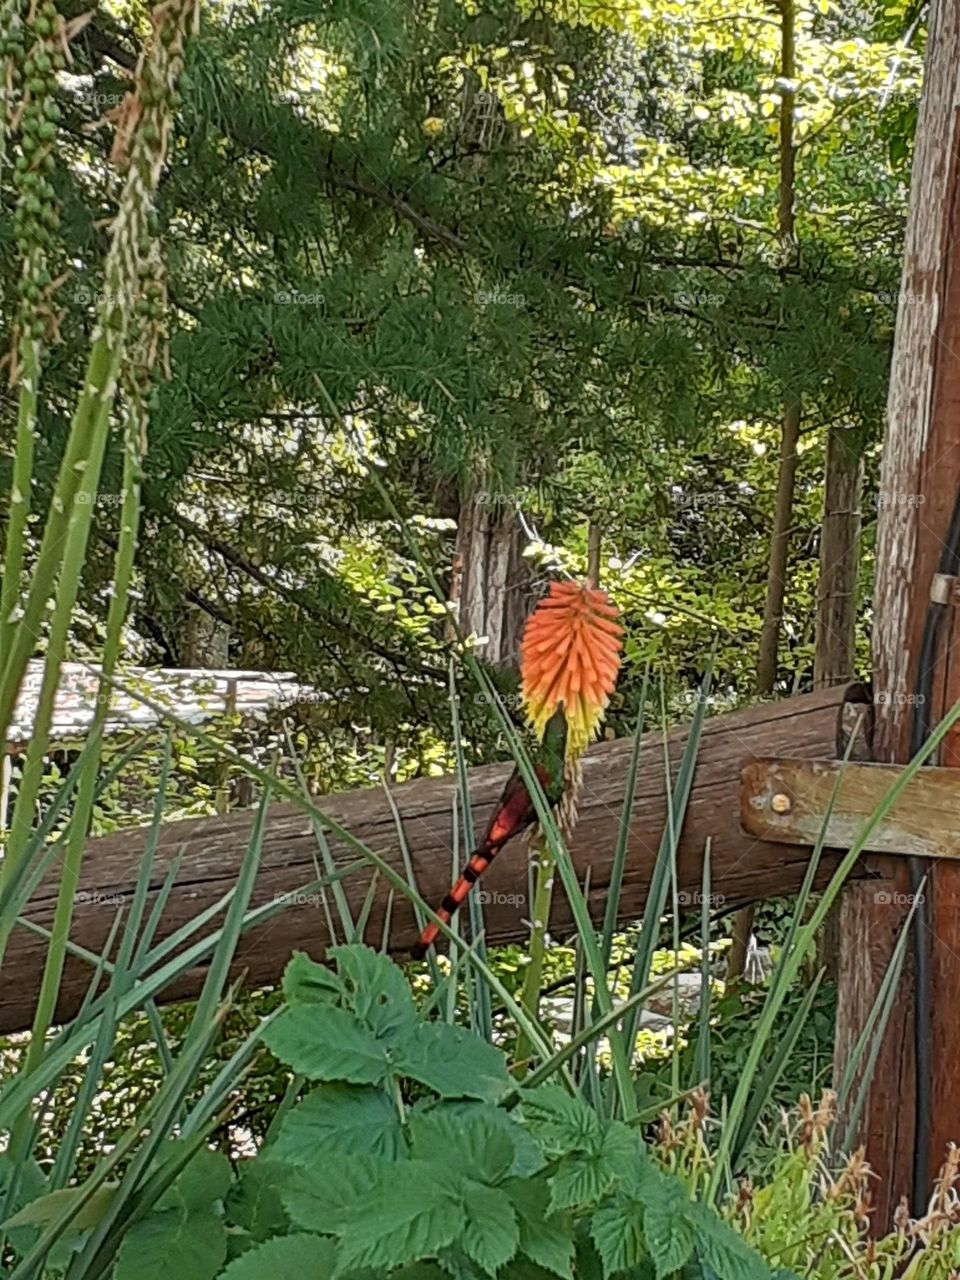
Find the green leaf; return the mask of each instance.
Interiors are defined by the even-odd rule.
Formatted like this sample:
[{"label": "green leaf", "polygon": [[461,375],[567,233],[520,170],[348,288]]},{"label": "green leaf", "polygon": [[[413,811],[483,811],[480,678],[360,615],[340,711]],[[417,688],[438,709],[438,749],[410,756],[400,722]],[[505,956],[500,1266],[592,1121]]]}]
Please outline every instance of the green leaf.
[{"label": "green leaf", "polygon": [[447,1179],[438,1179],[436,1166],[424,1161],[408,1161],[386,1167],[367,1192],[355,1200],[343,1213],[337,1229],[340,1240],[338,1275],[357,1267],[390,1268],[431,1257],[460,1237],[466,1225],[466,1212],[461,1187]]},{"label": "green leaf", "polygon": [[393,1042],[408,1038],[417,1026],[418,1014],[408,983],[401,969],[386,956],[364,945],[331,947],[329,954],[336,960],[345,1002],[378,1038]]},{"label": "green leaf", "polygon": [[309,1005],[299,1005],[285,1011],[264,1030],[263,1040],[277,1057],[296,1072],[312,1080],[341,1081],[357,1084],[380,1084],[389,1077],[390,1065],[386,1047],[348,1011],[336,1007],[320,1008]]},{"label": "green leaf", "polygon": [[[530,1178],[545,1168],[545,1159],[539,1147],[527,1130],[514,1119],[511,1113],[500,1107],[492,1107],[474,1100],[451,1100],[428,1105],[412,1112],[409,1128],[413,1129],[413,1117],[438,1114],[447,1117],[465,1117],[468,1127],[463,1142],[475,1147],[476,1139],[495,1141],[493,1133],[501,1133],[506,1136],[513,1150],[512,1163],[508,1172],[513,1178]],[[470,1126],[474,1117],[481,1117],[481,1126],[473,1137]],[[461,1167],[461,1171],[481,1181],[491,1180]]]},{"label": "green leaf", "polygon": [[268,1150],[271,1158],[287,1160],[295,1164],[307,1164],[316,1160],[318,1154],[351,1156],[361,1154],[391,1159],[398,1159],[404,1148],[402,1130],[396,1108],[385,1093],[377,1089],[343,1084],[326,1084],[315,1089],[294,1107],[282,1121],[277,1139]]},{"label": "green leaf", "polygon": [[458,1026],[442,1023],[426,1023],[417,1027],[413,1036],[397,1054],[397,1071],[427,1086],[444,1098],[472,1098],[492,1102],[497,1102],[511,1084],[504,1055],[500,1050]]},{"label": "green leaf", "polygon": [[572,1217],[566,1213],[549,1213],[550,1189],[545,1178],[511,1180],[505,1187],[517,1212],[520,1235],[520,1250],[541,1267],[564,1280],[570,1280],[573,1274],[572,1270],[574,1250]]},{"label": "green leaf", "polygon": [[376,1183],[385,1167],[382,1161],[370,1156],[355,1156],[341,1163],[336,1177],[331,1177],[329,1167],[324,1161],[315,1159],[311,1165],[279,1167],[282,1173],[280,1188],[281,1201],[293,1223],[304,1230],[332,1234],[338,1230],[345,1210],[352,1205]]},{"label": "green leaf", "polygon": [[551,1180],[551,1210],[556,1210],[592,1204],[599,1200],[619,1182],[638,1175],[648,1157],[642,1149],[639,1138],[625,1125],[617,1121],[603,1121],[598,1118],[596,1130],[591,1132],[582,1148],[564,1157]]},{"label": "green leaf", "polygon": [[331,1241],[308,1233],[277,1237],[249,1250],[229,1264],[222,1274],[222,1280],[331,1280],[334,1275],[335,1248]]},{"label": "green leaf", "polygon": [[443,1275],[451,1280],[489,1280],[488,1273],[463,1252],[461,1248],[453,1247],[444,1249],[439,1252],[439,1262],[443,1269]]},{"label": "green leaf", "polygon": [[691,1256],[695,1241],[695,1230],[689,1214],[691,1204],[676,1185],[671,1194],[647,1204],[643,1217],[643,1229],[648,1249],[654,1263],[658,1280],[682,1268]]},{"label": "green leaf", "polygon": [[[156,1203],[155,1210],[179,1209],[185,1215],[210,1206],[226,1197],[231,1186],[232,1172],[229,1160],[223,1155],[201,1147]],[[179,1142],[171,1142],[163,1150],[165,1161],[179,1158],[183,1145]]]},{"label": "green leaf", "polygon": [[493,1118],[502,1112],[489,1108],[478,1108],[469,1112],[452,1104],[442,1104],[424,1112],[416,1112],[411,1115],[408,1126],[412,1156],[452,1167],[458,1173],[486,1184],[496,1185],[511,1174],[515,1160],[515,1151],[511,1132]]},{"label": "green leaf", "polygon": [[523,1114],[536,1138],[550,1155],[557,1156],[594,1148],[602,1136],[602,1122],[597,1112],[556,1084],[546,1084],[523,1094]]},{"label": "green leaf", "polygon": [[150,1215],[127,1229],[117,1253],[113,1280],[211,1280],[219,1271],[226,1257],[226,1232],[222,1219],[210,1212],[201,1212],[186,1216],[174,1209]]},{"label": "green leaf", "polygon": [[498,1280],[552,1280],[551,1272],[524,1258],[519,1258],[507,1265],[498,1278]]},{"label": "green leaf", "polygon": [[282,987],[285,1000],[288,1005],[302,1004],[328,1006],[339,1001],[344,991],[339,979],[329,968],[314,961],[302,952],[296,952],[287,964],[283,974]]},{"label": "green leaf", "polygon": [[615,1273],[638,1265],[646,1255],[643,1230],[643,1206],[622,1195],[617,1195],[599,1207],[593,1216],[591,1224],[591,1235],[601,1259],[605,1280]]},{"label": "green leaf", "polygon": [[286,1232],[288,1219],[281,1200],[278,1182],[281,1170],[268,1159],[261,1156],[241,1163],[238,1177],[228,1194],[225,1207],[228,1220],[243,1228],[256,1240],[261,1241]]},{"label": "green leaf", "polygon": [[714,1271],[720,1280],[772,1280],[771,1271],[759,1254],[749,1247],[741,1237],[708,1206],[697,1202],[687,1202],[686,1210],[696,1236],[697,1252],[702,1261]]},{"label": "green leaf", "polygon": [[609,1164],[599,1155],[566,1156],[561,1162],[556,1172],[550,1179],[550,1212],[570,1208],[588,1206],[600,1200],[613,1188],[616,1178]]},{"label": "green leaf", "polygon": [[468,1184],[466,1226],[459,1242],[465,1253],[492,1277],[516,1254],[519,1243],[519,1231],[516,1214],[507,1195],[501,1191],[472,1181]]},{"label": "green leaf", "polygon": [[[83,1187],[74,1187],[52,1191],[31,1201],[3,1223],[4,1229],[26,1226],[45,1226],[52,1222],[81,1199]],[[70,1223],[71,1230],[82,1231],[97,1225],[112,1201],[117,1189],[117,1183],[107,1183],[98,1188]]]}]

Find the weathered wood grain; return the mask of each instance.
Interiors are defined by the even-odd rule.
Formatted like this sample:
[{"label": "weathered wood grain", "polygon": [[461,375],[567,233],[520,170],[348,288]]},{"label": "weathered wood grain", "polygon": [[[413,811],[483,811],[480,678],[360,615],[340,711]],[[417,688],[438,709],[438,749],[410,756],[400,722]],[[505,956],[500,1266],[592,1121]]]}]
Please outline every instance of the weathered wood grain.
[{"label": "weathered wood grain", "polygon": [[[740,765],[755,753],[819,758],[836,755],[848,691],[832,690],[716,717],[706,723],[679,853],[679,886],[692,902],[700,892],[704,841],[713,836],[713,888],[719,908],[794,891],[802,882],[808,851],[757,840],[739,830]],[[314,878],[315,845],[308,818],[294,805],[280,804],[270,809],[254,903],[282,897],[292,903],[280,915],[243,938],[236,962],[250,986],[275,982],[294,949],[322,957],[328,939],[319,900],[293,901],[290,896]],[[181,822],[163,827],[152,876],[153,894],[177,853],[184,856],[178,882],[157,936],[164,937],[218,899],[235,880],[252,821],[251,811],[241,811],[225,817]],[[580,817],[570,848],[581,877],[591,868],[590,909],[596,921],[602,918],[622,807],[631,740],[599,744],[586,755]],[[453,843],[451,826],[456,780],[447,777],[409,782],[393,790],[422,894],[438,903],[449,885]],[[117,908],[130,897],[145,843],[142,831],[117,834],[89,844],[78,893],[73,941],[94,952],[101,950]],[[666,814],[662,736],[650,733],[642,744],[621,906],[622,919],[635,919],[641,914]],[[488,938],[499,943],[521,939],[526,932],[527,860],[524,845],[516,840],[495,862],[483,884]],[[20,927],[9,941],[0,988],[0,1029],[9,1031],[29,1026],[45,950],[42,938]],[[393,818],[383,790],[371,789],[321,798],[323,811],[399,869],[403,867]],[[482,830],[508,773],[507,764],[472,769],[470,781],[474,826]],[[74,1014],[91,975],[87,964],[73,956],[66,967],[58,1018]],[[417,934],[412,912],[405,902],[394,901],[390,949],[399,955],[408,952]],[[41,886],[25,914],[49,928],[57,886],[53,877]],[[370,918],[367,939],[380,943],[389,894],[381,883]],[[366,870],[344,882],[352,909],[358,912],[370,884]],[[197,969],[164,994],[168,1000],[196,994],[204,974]],[[558,892],[550,928],[557,937],[570,925],[569,905]],[[674,777],[687,731],[678,727],[667,736]],[[356,855],[332,842],[332,850],[339,864],[350,863]],[[823,878],[835,867],[835,858],[824,859]],[[865,693],[857,688],[848,695],[861,702]]]},{"label": "weathered wood grain", "polygon": [[[876,712],[875,760],[906,762],[916,701],[922,638],[933,576],[938,569],[960,479],[960,278],[957,268],[960,223],[960,0],[935,0],[930,6],[923,89],[918,119],[879,495],[872,645]],[[859,1134],[876,1177],[874,1229],[884,1231],[902,1194],[909,1192],[916,1135],[913,1053],[913,976],[909,962],[879,1055]],[[928,891],[932,899],[929,939],[932,947],[934,1050],[931,1158],[934,1173],[944,1156],[946,1141],[960,1139],[960,1077],[955,1068],[960,1049],[960,1021],[954,1016],[960,984],[960,921],[954,908],[960,892],[960,867],[944,862],[931,871]],[[835,1065],[842,1068],[873,1003],[882,942],[891,948],[911,894],[906,861],[875,855],[869,865],[896,887],[888,902],[854,898],[841,923],[842,932],[872,952],[869,958],[850,956],[840,972]],[[934,724],[956,692],[946,695],[949,659],[959,640],[955,612],[945,629],[933,676],[931,720]]]},{"label": "weathered wood grain", "polygon": [[[836,799],[826,825],[825,844],[838,849],[850,849],[866,827],[866,823],[902,773],[902,767],[872,763],[843,765],[837,761],[803,761],[791,759],[754,760],[744,767],[741,800],[741,824],[750,834],[769,841],[811,846],[818,840],[839,777]],[[865,851],[933,858],[960,858],[960,770],[949,768],[926,768],[915,774],[888,813],[866,838]]]}]

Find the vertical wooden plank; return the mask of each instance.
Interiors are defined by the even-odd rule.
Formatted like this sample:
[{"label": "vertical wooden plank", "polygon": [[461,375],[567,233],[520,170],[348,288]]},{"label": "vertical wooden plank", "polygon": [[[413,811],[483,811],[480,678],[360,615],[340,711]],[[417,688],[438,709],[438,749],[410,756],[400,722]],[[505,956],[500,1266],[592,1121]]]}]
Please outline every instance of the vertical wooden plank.
[{"label": "vertical wooden plank", "polygon": [[[957,270],[960,218],[958,194],[958,73],[960,69],[960,0],[935,0],[931,7],[923,93],[919,116],[880,491],[873,647],[876,705],[875,748],[878,761],[907,761],[920,667],[920,651],[932,579],[938,567],[960,480],[960,275]],[[933,991],[933,1140],[930,1157],[935,1170],[943,1157],[945,1140],[960,1140],[960,1026],[955,1003],[960,991],[960,914],[957,910],[959,867],[943,866],[931,871],[931,939]],[[912,978],[909,972],[880,1060],[862,1124],[868,1157],[880,1176],[876,1229],[886,1226],[900,1197],[910,1192],[913,1145],[914,1075],[909,1011]],[[869,889],[856,891],[846,906],[843,930],[850,952],[841,967],[837,1052],[840,1059],[863,1022],[873,996],[885,949],[890,949],[909,889],[902,860],[877,858],[873,864],[895,887],[895,893],[871,896]],[[941,658],[933,675],[933,723],[943,711],[945,661]],[[945,625],[941,655],[950,644]]]}]

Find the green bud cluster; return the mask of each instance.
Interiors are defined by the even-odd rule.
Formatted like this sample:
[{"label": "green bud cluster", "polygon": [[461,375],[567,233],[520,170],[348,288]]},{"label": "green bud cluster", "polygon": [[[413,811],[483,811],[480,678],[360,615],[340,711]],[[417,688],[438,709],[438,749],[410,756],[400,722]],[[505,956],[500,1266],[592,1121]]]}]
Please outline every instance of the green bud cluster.
[{"label": "green bud cluster", "polygon": [[24,264],[20,283],[20,331],[38,340],[48,333],[52,317],[50,305],[51,278],[46,259],[54,244],[60,216],[52,180],[55,164],[53,149],[61,112],[56,101],[57,73],[66,64],[60,36],[60,21],[54,0],[42,0],[31,22],[6,31],[6,42],[16,39],[16,46],[7,53],[15,62],[21,74],[22,99],[19,121],[20,149],[14,164],[14,185],[19,196],[13,219],[15,239]]},{"label": "green bud cluster", "polygon": [[[107,337],[118,324],[126,329],[126,356],[121,365],[119,381],[126,408],[125,446],[132,458],[142,446],[150,409],[152,379],[158,361],[165,365],[167,299],[159,240],[160,221],[153,203],[156,187],[165,158],[171,122],[179,102],[176,86],[182,67],[182,43],[186,28],[195,15],[195,0],[171,0],[155,9],[154,20],[158,40],[143,62],[135,92],[139,113],[132,136],[125,140],[116,157],[127,174],[105,273],[106,290],[115,297],[136,299],[132,305],[105,317],[104,331]],[[123,119],[121,115],[118,136],[122,137]]]}]

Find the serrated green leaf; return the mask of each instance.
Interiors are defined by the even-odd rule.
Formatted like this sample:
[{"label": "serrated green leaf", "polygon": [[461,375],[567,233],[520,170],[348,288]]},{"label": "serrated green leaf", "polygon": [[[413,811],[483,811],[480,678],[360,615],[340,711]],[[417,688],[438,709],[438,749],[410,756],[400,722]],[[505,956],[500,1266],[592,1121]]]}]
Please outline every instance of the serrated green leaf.
[{"label": "serrated green leaf", "polygon": [[211,1280],[218,1273],[226,1258],[226,1231],[222,1220],[213,1213],[204,1211],[186,1216],[174,1209],[152,1214],[128,1228],[118,1251],[113,1275],[115,1280]]},{"label": "serrated green leaf", "polygon": [[396,1108],[385,1093],[377,1089],[345,1084],[325,1084],[314,1090],[293,1107],[282,1122],[277,1139],[268,1150],[271,1158],[286,1160],[295,1164],[307,1164],[316,1161],[318,1153],[348,1157],[360,1154],[396,1160],[404,1149],[402,1130]]},{"label": "serrated green leaf", "polygon": [[574,1207],[594,1204],[604,1197],[614,1186],[616,1178],[608,1163],[599,1155],[565,1156],[550,1180],[550,1213]]},{"label": "serrated green leaf", "polygon": [[[449,1100],[442,1103],[432,1103],[411,1113],[411,1122],[414,1115],[440,1113],[450,1116],[482,1116],[485,1127],[504,1133],[513,1147],[513,1161],[508,1175],[515,1178],[531,1178],[545,1167],[546,1161],[538,1145],[527,1130],[505,1109],[486,1105],[475,1100]],[[478,1176],[479,1181],[489,1180]]]},{"label": "serrated green leaf", "polygon": [[288,1220],[280,1195],[279,1180],[282,1171],[263,1156],[241,1162],[237,1179],[228,1194],[225,1209],[228,1220],[246,1230],[254,1240],[261,1241],[287,1232]]},{"label": "serrated green leaf", "polygon": [[348,1011],[333,1006],[321,1008],[311,1005],[299,1005],[284,1011],[263,1033],[264,1042],[279,1059],[298,1073],[312,1080],[339,1081],[356,1084],[380,1084],[390,1076],[391,1065],[386,1047]]},{"label": "serrated green leaf", "polygon": [[605,1280],[615,1273],[638,1265],[646,1255],[643,1231],[643,1206],[621,1195],[617,1195],[597,1209],[591,1220],[591,1235],[602,1263]]},{"label": "serrated green leaf", "polygon": [[552,1211],[595,1203],[626,1178],[636,1177],[646,1158],[637,1135],[621,1122],[598,1119],[596,1127],[587,1129],[584,1145],[563,1158],[550,1181]]},{"label": "serrated green leaf", "polygon": [[500,1050],[456,1025],[441,1023],[426,1023],[418,1026],[413,1035],[396,1053],[398,1072],[420,1082],[445,1098],[469,1098],[497,1102],[510,1086],[511,1082],[504,1056]]},{"label": "serrated green leaf", "polygon": [[[208,1207],[227,1196],[232,1180],[230,1161],[224,1155],[201,1147],[156,1203],[156,1212],[174,1208],[186,1215]],[[173,1142],[166,1145],[162,1152],[163,1162],[181,1157],[183,1143]]]},{"label": "serrated green leaf", "polygon": [[249,1250],[229,1264],[222,1274],[222,1280],[331,1280],[334,1275],[335,1249],[333,1242],[307,1233],[285,1236],[279,1236]]},{"label": "serrated green leaf", "polygon": [[691,1202],[684,1197],[678,1186],[673,1194],[647,1204],[643,1212],[643,1231],[646,1241],[647,1248],[655,1266],[657,1280],[661,1280],[684,1266],[692,1254],[696,1237],[689,1211]]},{"label": "serrated green leaf", "polygon": [[344,1001],[377,1038],[394,1042],[405,1039],[413,1033],[418,1023],[418,1014],[409,985],[401,969],[386,956],[364,945],[356,944],[331,948],[329,955],[337,961],[339,980],[344,993]]},{"label": "serrated green leaf", "polygon": [[329,1165],[321,1158],[306,1166],[280,1166],[282,1177],[279,1189],[282,1204],[294,1225],[307,1231],[332,1234],[338,1230],[345,1210],[370,1190],[387,1166],[375,1157],[358,1155],[340,1163],[335,1177],[331,1177]]},{"label": "serrated green leaf", "polygon": [[448,1277],[452,1280],[489,1280],[488,1273],[469,1257],[458,1247],[452,1247],[440,1251],[439,1258],[444,1277]]},{"label": "serrated green leaf", "polygon": [[526,1258],[519,1258],[506,1265],[497,1280],[552,1280],[552,1273]]},{"label": "serrated green leaf", "polygon": [[503,1191],[471,1181],[467,1189],[467,1203],[466,1226],[458,1242],[466,1254],[489,1275],[493,1276],[516,1254],[519,1243],[519,1230],[516,1216],[510,1200]]},{"label": "serrated green leaf", "polygon": [[303,952],[296,952],[286,966],[282,981],[282,988],[285,1000],[288,1005],[304,1004],[326,1006],[337,1003],[343,994],[340,980],[329,968],[314,961]]},{"label": "serrated green leaf", "polygon": [[720,1280],[772,1280],[770,1269],[758,1253],[751,1249],[741,1237],[709,1207],[697,1202],[688,1202],[687,1213],[696,1235],[697,1252],[702,1261],[714,1271]]},{"label": "serrated green leaf", "polygon": [[[26,1226],[46,1226],[80,1200],[83,1192],[82,1186],[49,1192],[31,1201],[3,1223],[4,1230]],[[71,1222],[71,1229],[79,1231],[89,1229],[97,1224],[110,1204],[117,1190],[117,1183],[107,1183],[98,1188]]]},{"label": "serrated green leaf", "polygon": [[434,1255],[460,1237],[466,1225],[466,1212],[461,1187],[447,1179],[437,1179],[435,1166],[425,1161],[406,1161],[385,1168],[366,1193],[354,1200],[344,1211],[337,1228],[340,1241],[338,1276],[358,1267],[384,1268],[399,1267]]},{"label": "serrated green leaf", "polygon": [[464,1176],[489,1185],[496,1185],[510,1175],[516,1158],[511,1132],[493,1118],[501,1112],[488,1108],[478,1108],[472,1111],[462,1110],[454,1104],[442,1104],[427,1111],[411,1114],[408,1125],[412,1157],[447,1165]]},{"label": "serrated green leaf", "polygon": [[570,1215],[564,1212],[551,1214],[549,1210],[550,1191],[546,1178],[514,1179],[504,1185],[517,1212],[520,1235],[520,1251],[541,1267],[564,1280],[572,1279],[574,1250],[573,1221]]},{"label": "serrated green leaf", "polygon": [[558,1084],[546,1084],[523,1094],[523,1114],[536,1138],[548,1153],[555,1156],[593,1149],[601,1139],[603,1130],[601,1117],[579,1098],[572,1096]]}]

